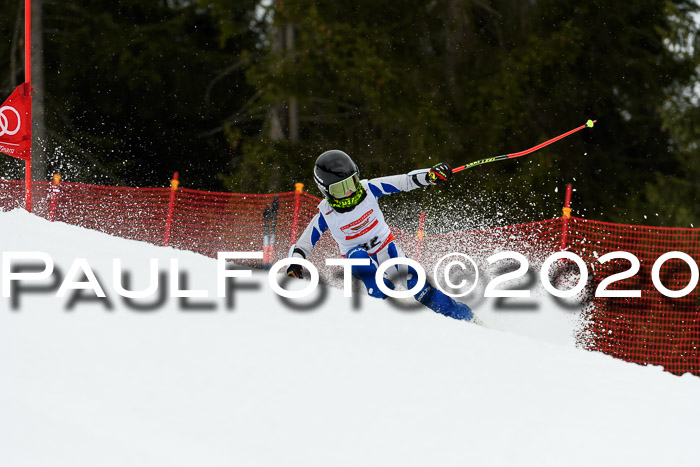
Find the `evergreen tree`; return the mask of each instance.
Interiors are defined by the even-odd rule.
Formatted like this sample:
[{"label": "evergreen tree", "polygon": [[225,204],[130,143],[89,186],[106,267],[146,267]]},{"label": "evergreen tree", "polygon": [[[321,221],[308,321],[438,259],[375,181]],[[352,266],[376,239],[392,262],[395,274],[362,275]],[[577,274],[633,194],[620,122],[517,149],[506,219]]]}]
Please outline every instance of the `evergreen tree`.
[{"label": "evergreen tree", "polygon": [[[502,205],[500,222],[507,223],[557,215],[564,183],[575,184],[574,215],[619,222],[687,226],[700,224],[697,196],[700,137],[697,90],[699,61],[697,27],[692,15],[700,9],[693,0],[619,2],[558,0],[446,0],[397,2],[309,0],[196,0],[96,2],[44,1],[44,42],[49,169],[63,172],[68,180],[109,184],[164,185],[173,171],[180,171],[186,187],[258,192],[287,191],[299,180],[312,187],[311,168],[317,155],[329,148],[343,148],[358,161],[366,177],[404,172],[445,160],[457,166],[480,158],[522,150],[592,119],[599,120],[594,129],[581,132],[525,158],[476,168],[457,175],[450,189],[419,193],[411,198],[424,206],[447,202],[485,212]],[[7,95],[21,79],[21,0],[4,0],[0,44],[0,86]],[[0,174],[14,176],[15,161],[1,158]]]}]

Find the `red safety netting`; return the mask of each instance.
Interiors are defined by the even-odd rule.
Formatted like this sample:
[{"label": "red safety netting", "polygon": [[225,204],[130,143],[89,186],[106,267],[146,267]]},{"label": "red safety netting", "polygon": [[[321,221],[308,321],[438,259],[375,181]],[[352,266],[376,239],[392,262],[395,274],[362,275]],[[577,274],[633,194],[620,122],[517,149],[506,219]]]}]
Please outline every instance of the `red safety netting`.
[{"label": "red safety netting", "polygon": [[[590,296],[594,295],[601,281],[613,274],[628,271],[631,263],[625,260],[612,260],[602,264],[597,260],[604,254],[615,251],[625,251],[633,254],[640,260],[640,270],[634,276],[611,284],[607,290],[641,290],[641,298],[593,298],[584,309],[584,325],[578,336],[579,345],[588,349],[600,351],[615,357],[644,364],[662,365],[666,370],[678,374],[690,372],[700,376],[700,287],[696,286],[685,297],[671,298],[664,295],[652,283],[652,267],[659,257],[667,252],[678,251],[689,255],[696,264],[700,263],[700,229],[663,228],[623,225],[573,218],[569,221],[568,249],[582,257],[589,267],[591,278],[588,290]],[[691,281],[691,267],[681,259],[670,259],[661,265],[658,276],[664,287],[677,291],[685,288]]]},{"label": "red safety netting", "polygon": [[[455,252],[467,253],[481,267],[486,266],[486,258],[499,251],[517,251],[527,256],[533,266],[541,265],[542,261],[563,248],[577,254],[586,262],[590,276],[584,299],[583,324],[578,336],[579,346],[638,363],[660,365],[674,373],[691,372],[700,376],[700,286],[682,298],[670,298],[661,294],[652,283],[652,267],[659,256],[670,251],[680,251],[689,255],[696,263],[700,262],[700,229],[680,229],[631,226],[572,218],[550,220],[482,230],[427,236],[394,228],[393,233],[402,249],[430,271],[443,254]],[[255,267],[262,267],[287,256],[293,238],[297,238],[317,211],[319,199],[303,192],[294,192],[260,195],[207,192],[187,189],[113,187],[72,183],[34,182],[32,189],[35,215],[84,227],[120,237],[193,251],[212,257],[221,251],[265,251],[266,259],[248,262]],[[612,290],[641,289],[640,298],[593,298],[600,281],[612,274],[626,270],[630,264],[621,259],[602,264],[597,259],[606,253],[620,250],[632,253],[640,260],[641,270],[632,277],[607,287]],[[324,263],[325,258],[340,256],[340,252],[330,236],[325,234],[320,240],[309,259],[316,264],[324,281],[339,285],[342,281]],[[690,267],[681,260],[671,259],[660,268],[661,283],[671,290],[683,289],[691,279]],[[23,207],[24,181],[0,180],[0,212]]]},{"label": "red safety netting", "polygon": [[289,235],[292,222],[295,192],[270,195],[258,195],[205,192],[187,189],[181,189],[176,191],[171,230],[170,245],[176,248],[190,250],[209,256],[214,256],[221,251],[262,251],[264,232],[264,223],[263,212],[276,200],[279,205],[276,221],[275,231],[277,239],[275,257],[283,257],[289,247]]}]

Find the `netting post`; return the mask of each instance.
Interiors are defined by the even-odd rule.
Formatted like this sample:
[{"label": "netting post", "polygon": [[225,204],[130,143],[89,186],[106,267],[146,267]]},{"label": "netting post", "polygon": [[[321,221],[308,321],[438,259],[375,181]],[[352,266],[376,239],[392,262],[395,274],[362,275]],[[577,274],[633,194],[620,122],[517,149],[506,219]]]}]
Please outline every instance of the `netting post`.
[{"label": "netting post", "polygon": [[176,195],[179,185],[179,173],[175,172],[171,180],[170,185],[171,188],[170,193],[170,197],[166,220],[166,223],[163,241],[163,246],[169,246],[169,242],[171,229],[171,226],[174,209]]},{"label": "netting post", "polygon": [[293,215],[291,229],[291,234],[290,245],[294,245],[296,241],[297,236],[298,220],[300,211],[301,203],[301,195],[303,191],[304,185],[303,183],[296,183],[295,186],[294,200]]},{"label": "netting post", "polygon": [[567,184],[566,188],[564,205],[562,209],[562,226],[561,245],[561,250],[565,250],[567,246],[568,226],[571,213],[571,200],[573,188],[572,189],[572,184]]},{"label": "netting post", "polygon": [[25,160],[25,208],[27,212],[32,212],[32,199],[31,201],[32,193],[32,185],[31,164],[31,160]]},{"label": "netting post", "polygon": [[[31,0],[25,0],[25,66],[25,84],[24,88],[25,94],[30,96],[31,103]],[[32,149],[30,140],[29,157],[25,161],[25,208],[28,212],[32,212],[32,185],[31,162],[31,157]],[[31,107],[30,109],[30,123],[31,121]]]},{"label": "netting post", "polygon": [[275,250],[275,243],[277,219],[279,207],[279,201],[278,196],[274,196],[273,201],[270,205],[267,205],[263,211],[262,218],[263,216],[263,269],[270,269],[274,260]]},{"label": "netting post", "polygon": [[426,214],[423,210],[420,215],[418,227],[416,234],[417,240],[416,257],[416,261],[420,261],[420,256],[421,258],[423,244],[425,223]]},{"label": "netting post", "polygon": [[52,176],[51,198],[50,201],[48,220],[52,223],[55,219],[55,213],[57,205],[57,199],[59,191],[59,187],[61,179],[61,175],[57,173]]}]

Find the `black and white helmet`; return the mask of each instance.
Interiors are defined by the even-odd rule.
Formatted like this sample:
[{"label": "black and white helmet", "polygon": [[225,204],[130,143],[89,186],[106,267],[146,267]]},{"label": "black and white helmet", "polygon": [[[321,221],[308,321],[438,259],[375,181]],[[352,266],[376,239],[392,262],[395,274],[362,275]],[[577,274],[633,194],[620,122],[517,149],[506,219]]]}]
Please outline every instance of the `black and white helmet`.
[{"label": "black and white helmet", "polygon": [[338,150],[329,150],[320,155],[316,161],[314,169],[314,179],[317,185],[323,194],[332,206],[336,207],[343,205],[342,207],[348,207],[356,204],[359,200],[362,190],[359,177],[359,170],[356,164],[345,152]]}]

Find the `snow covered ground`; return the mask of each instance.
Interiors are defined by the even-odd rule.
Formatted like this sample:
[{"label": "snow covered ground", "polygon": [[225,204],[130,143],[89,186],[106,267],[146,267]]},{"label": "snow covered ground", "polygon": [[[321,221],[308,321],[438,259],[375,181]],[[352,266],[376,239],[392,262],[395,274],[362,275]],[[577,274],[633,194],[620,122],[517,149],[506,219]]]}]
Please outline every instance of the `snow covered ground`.
[{"label": "snow covered ground", "polygon": [[[303,310],[289,308],[267,287],[267,275],[257,271],[250,279],[236,279],[233,304],[216,297],[216,260],[189,253],[121,239],[59,223],[52,224],[21,211],[0,213],[0,251],[41,251],[51,255],[60,274],[35,283],[53,291],[19,291],[19,303],[0,297],[0,466],[275,466],[639,465],[697,465],[700,430],[700,377],[674,376],[655,367],[643,367],[574,348],[571,336],[575,316],[552,306],[545,295],[534,298],[541,305],[536,312],[503,313],[484,301],[476,310],[489,326],[488,330],[431,313],[396,311],[385,303],[363,297],[358,308],[337,289],[327,289],[320,303]],[[187,278],[187,289],[207,290],[210,298],[175,299],[139,299],[128,305],[116,294],[112,282],[112,258],[121,258],[124,270],[132,272],[133,289],[146,287],[148,258],[157,258],[165,271],[174,257]],[[76,258],[84,258],[95,273],[110,302],[90,300],[91,291],[55,298],[56,289]]]}]

